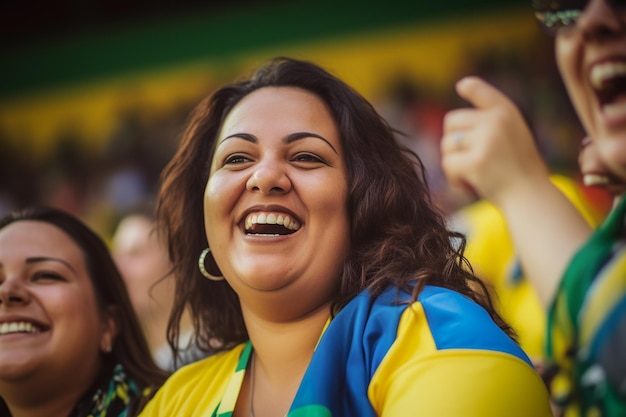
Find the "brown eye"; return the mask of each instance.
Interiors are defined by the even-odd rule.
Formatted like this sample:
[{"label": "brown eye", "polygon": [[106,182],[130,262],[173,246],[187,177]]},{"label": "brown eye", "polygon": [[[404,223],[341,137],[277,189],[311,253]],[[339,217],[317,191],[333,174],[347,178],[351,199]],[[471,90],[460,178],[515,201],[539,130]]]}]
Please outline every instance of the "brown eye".
[{"label": "brown eye", "polygon": [[315,155],[307,153],[300,153],[302,154],[297,154],[294,158],[295,161],[304,162],[324,162],[323,160]]},{"label": "brown eye", "polygon": [[61,275],[60,274],[53,272],[46,271],[42,272],[36,273],[33,279],[36,281],[63,281],[66,279]]},{"label": "brown eye", "polygon": [[231,165],[243,163],[251,161],[250,160],[250,159],[242,155],[233,155],[229,157],[224,161],[224,165]]}]

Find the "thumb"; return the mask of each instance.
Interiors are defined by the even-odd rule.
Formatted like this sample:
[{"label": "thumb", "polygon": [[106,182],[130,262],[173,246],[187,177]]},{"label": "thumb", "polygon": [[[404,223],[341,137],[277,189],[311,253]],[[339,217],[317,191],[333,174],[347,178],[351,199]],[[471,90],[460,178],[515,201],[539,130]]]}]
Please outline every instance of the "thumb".
[{"label": "thumb", "polygon": [[469,76],[463,78],[456,83],[456,90],[460,97],[464,99],[479,109],[485,109],[504,106],[508,107],[513,106],[512,101],[503,93],[495,87],[477,76]]}]

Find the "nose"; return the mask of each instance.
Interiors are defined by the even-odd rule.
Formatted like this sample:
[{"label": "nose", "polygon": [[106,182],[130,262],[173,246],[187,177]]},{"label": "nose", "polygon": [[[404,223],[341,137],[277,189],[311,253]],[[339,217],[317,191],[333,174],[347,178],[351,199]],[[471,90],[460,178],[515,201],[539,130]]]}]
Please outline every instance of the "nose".
[{"label": "nose", "polygon": [[246,187],[248,191],[260,192],[264,194],[280,194],[289,192],[292,187],[291,181],[285,170],[285,167],[279,162],[273,160],[271,161],[267,161],[259,162],[246,183]]},{"label": "nose", "polygon": [[626,30],[626,21],[625,23],[623,8],[616,8],[610,5],[607,0],[591,0],[578,19],[577,24],[582,31],[584,37],[588,40],[602,40],[614,36],[618,33]]},{"label": "nose", "polygon": [[0,283],[0,306],[4,306],[7,307],[13,305],[25,304],[29,302],[30,297],[28,292],[24,286],[19,279],[6,279]]}]

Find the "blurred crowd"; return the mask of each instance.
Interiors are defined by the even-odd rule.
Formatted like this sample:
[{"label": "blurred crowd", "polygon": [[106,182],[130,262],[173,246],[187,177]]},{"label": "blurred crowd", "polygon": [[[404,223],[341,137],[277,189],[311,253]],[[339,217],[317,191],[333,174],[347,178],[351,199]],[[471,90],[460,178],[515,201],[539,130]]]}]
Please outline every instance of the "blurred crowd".
[{"label": "blurred crowd", "polygon": [[[49,90],[8,108],[29,110],[24,118],[0,111],[0,284],[2,364],[0,414],[25,415],[50,415],[129,415],[158,416],[212,412],[222,415],[284,415],[315,409],[334,415],[412,415],[416,397],[425,413],[489,415],[509,410],[515,415],[624,415],[626,382],[623,363],[625,245],[624,157],[619,147],[624,125],[624,42],[626,23],[623,5],[605,0],[578,4],[572,19],[569,2],[532,3],[543,32],[523,40],[446,49],[456,64],[444,59],[429,78],[417,75],[414,67],[438,57],[416,49],[395,61],[369,51],[365,55],[387,66],[354,65],[322,68],[321,59],[283,54],[245,79],[238,78],[250,63],[230,57],[220,64],[204,62],[197,78],[165,71],[175,82],[158,82],[142,72],[114,86],[97,77],[76,96]],[[61,365],[29,371],[41,359],[36,348],[52,344]],[[75,360],[86,364],[67,388],[48,383],[75,366]],[[109,92],[106,109],[77,104],[97,90]],[[585,66],[579,56],[613,50],[613,55]],[[378,83],[365,94],[356,90],[361,73]],[[453,401],[440,401],[443,390],[464,392]],[[73,105],[67,112],[54,112],[68,96]],[[446,86],[434,80],[446,68]],[[101,124],[80,123],[97,115]],[[34,378],[14,378],[25,370]],[[21,343],[42,340],[24,350]],[[458,39],[470,31],[456,28]],[[339,79],[342,68],[352,79]]]},{"label": "blurred crowd", "polygon": [[[169,115],[153,116],[149,109],[131,108],[121,114],[104,150],[88,146],[90,138],[79,137],[71,132],[59,132],[55,148],[43,158],[37,158],[20,143],[20,138],[6,138],[0,131],[0,214],[33,203],[42,203],[64,209],[79,216],[107,238],[111,237],[121,214],[141,201],[152,198],[158,187],[159,174],[173,153],[186,118],[196,101],[179,104]],[[552,43],[539,36],[526,51],[489,48],[479,51],[469,51],[464,67],[458,69],[459,77],[469,74],[480,75],[509,95],[523,111],[536,135],[542,153],[554,171],[575,177],[578,170],[576,162],[579,146],[578,140],[583,134],[565,92],[554,64]],[[398,71],[394,77],[380,80],[379,94],[371,99],[394,128],[398,129],[398,140],[418,153],[424,162],[433,196],[445,213],[451,213],[472,201],[473,197],[459,190],[449,187],[441,171],[439,143],[442,133],[442,122],[445,112],[461,103],[453,90],[453,79],[447,94],[431,89],[427,80],[420,80]],[[587,190],[604,210],[609,201],[596,191]],[[198,90],[198,100],[206,92]]]}]

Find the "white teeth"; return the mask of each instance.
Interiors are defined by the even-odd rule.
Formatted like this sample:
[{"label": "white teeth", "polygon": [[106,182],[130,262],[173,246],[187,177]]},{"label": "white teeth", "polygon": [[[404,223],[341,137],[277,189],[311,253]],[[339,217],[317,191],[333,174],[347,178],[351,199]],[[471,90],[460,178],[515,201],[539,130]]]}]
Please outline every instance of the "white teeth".
[{"label": "white teeth", "polygon": [[253,225],[264,224],[277,225],[281,225],[290,230],[299,230],[300,224],[289,216],[281,213],[260,213],[258,214],[252,214],[247,217],[245,221],[245,226],[246,230],[251,229]]},{"label": "white teeth", "polygon": [[39,333],[41,330],[29,322],[12,322],[10,323],[2,323],[0,326],[0,335],[15,333]]},{"label": "white teeth", "polygon": [[596,89],[601,89],[606,81],[619,76],[626,76],[626,62],[609,62],[594,66],[591,70],[590,75],[590,79],[592,86]]}]

